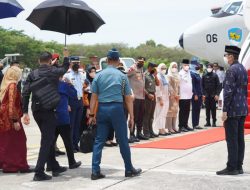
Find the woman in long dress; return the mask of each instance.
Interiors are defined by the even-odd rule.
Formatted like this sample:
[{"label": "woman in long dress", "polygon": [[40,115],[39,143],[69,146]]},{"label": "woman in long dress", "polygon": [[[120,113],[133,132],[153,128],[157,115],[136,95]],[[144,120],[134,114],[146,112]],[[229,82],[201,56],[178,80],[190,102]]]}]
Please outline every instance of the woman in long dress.
[{"label": "woman in long dress", "polygon": [[180,87],[180,79],[178,71],[178,66],[176,62],[172,62],[168,70],[168,74],[167,76],[169,83],[170,100],[169,109],[167,114],[166,125],[166,130],[167,128],[169,132],[173,134],[178,132],[176,128],[176,123],[179,107],[179,101],[180,95],[179,97]]},{"label": "woman in long dress", "polygon": [[165,127],[166,119],[169,107],[169,85],[167,80],[165,76],[166,74],[167,68],[165,64],[164,63],[160,63],[157,69],[158,71],[158,78],[160,81],[160,85],[156,87],[156,106],[154,114],[153,128],[159,130],[159,135],[165,136],[169,134],[168,131],[165,130]]},{"label": "woman in long dress", "polygon": [[17,88],[17,84],[21,77],[21,70],[16,66],[11,66],[7,71],[4,77],[1,85],[0,94],[1,107],[0,114],[1,114],[0,118],[0,166],[4,173],[18,173],[16,172],[27,173],[33,171],[30,170],[27,162],[27,156],[26,137],[21,121],[22,114],[21,103],[21,97],[20,93]]}]

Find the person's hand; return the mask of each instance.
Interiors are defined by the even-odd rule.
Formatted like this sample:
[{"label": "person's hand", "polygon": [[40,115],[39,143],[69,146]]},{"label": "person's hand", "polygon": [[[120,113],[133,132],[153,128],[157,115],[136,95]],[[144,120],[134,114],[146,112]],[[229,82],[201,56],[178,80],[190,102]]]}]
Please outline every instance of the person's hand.
[{"label": "person's hand", "polygon": [[216,102],[217,101],[219,100],[219,96],[216,95],[214,98]]},{"label": "person's hand", "polygon": [[223,122],[227,120],[228,116],[227,117],[227,112],[223,112],[222,115],[222,120]]},{"label": "person's hand", "polygon": [[130,116],[129,121],[130,130],[132,130],[134,125],[134,118]]},{"label": "person's hand", "polygon": [[71,112],[72,110],[69,104],[68,106],[68,111]]},{"label": "person's hand", "polygon": [[64,47],[63,53],[64,57],[69,57],[69,52],[67,48],[68,47]]},{"label": "person's hand", "polygon": [[57,59],[56,57],[53,61],[52,59],[51,65],[53,66],[55,63],[56,65]]},{"label": "person's hand", "polygon": [[30,123],[30,118],[28,114],[24,114],[23,118],[23,122],[25,125],[29,125]]},{"label": "person's hand", "polygon": [[88,121],[89,125],[96,125],[96,118],[94,117],[89,117],[89,120]]},{"label": "person's hand", "polygon": [[205,101],[206,97],[204,96],[202,96],[203,103]]},{"label": "person's hand", "polygon": [[153,101],[155,97],[153,96],[155,95],[149,94],[148,93],[148,98]]},{"label": "person's hand", "polygon": [[175,96],[176,101],[179,101],[180,97],[178,94],[177,96]]},{"label": "person's hand", "polygon": [[195,101],[199,101],[197,100],[199,99],[197,95],[195,95],[194,98]]},{"label": "person's hand", "polygon": [[157,70],[155,70],[153,75],[156,77],[158,73]]},{"label": "person's hand", "polygon": [[18,131],[22,128],[21,127],[19,122],[15,122],[14,124],[14,128],[17,132]]},{"label": "person's hand", "polygon": [[164,103],[162,99],[160,101],[160,106],[163,107],[164,105]]},{"label": "person's hand", "polygon": [[90,110],[91,109],[87,109],[86,113],[86,117],[89,118]]}]

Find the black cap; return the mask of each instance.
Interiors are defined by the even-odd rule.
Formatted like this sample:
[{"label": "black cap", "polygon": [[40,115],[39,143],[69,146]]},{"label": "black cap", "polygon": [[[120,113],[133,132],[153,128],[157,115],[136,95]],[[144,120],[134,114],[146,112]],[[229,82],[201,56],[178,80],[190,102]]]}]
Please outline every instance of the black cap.
[{"label": "black cap", "polygon": [[225,46],[225,52],[229,54],[239,55],[241,50],[239,47],[235,46]]},{"label": "black cap", "polygon": [[153,67],[151,68],[157,67],[157,64],[150,62],[149,61],[148,67]]},{"label": "black cap", "polygon": [[190,61],[187,59],[183,59],[182,62],[182,64],[190,64]]}]

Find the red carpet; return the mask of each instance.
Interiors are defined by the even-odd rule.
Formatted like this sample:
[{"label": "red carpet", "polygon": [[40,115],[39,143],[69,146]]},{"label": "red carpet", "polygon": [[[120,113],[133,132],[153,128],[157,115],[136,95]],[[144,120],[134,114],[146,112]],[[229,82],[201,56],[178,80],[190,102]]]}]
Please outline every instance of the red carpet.
[{"label": "red carpet", "polygon": [[[216,128],[191,134],[189,134],[177,137],[172,137],[165,139],[147,143],[141,144],[136,145],[131,147],[138,148],[146,148],[165,149],[169,149],[184,150],[196,147],[221,141],[225,140],[225,131],[223,127],[219,127],[221,128]],[[250,134],[250,129],[245,129],[245,134]]]}]

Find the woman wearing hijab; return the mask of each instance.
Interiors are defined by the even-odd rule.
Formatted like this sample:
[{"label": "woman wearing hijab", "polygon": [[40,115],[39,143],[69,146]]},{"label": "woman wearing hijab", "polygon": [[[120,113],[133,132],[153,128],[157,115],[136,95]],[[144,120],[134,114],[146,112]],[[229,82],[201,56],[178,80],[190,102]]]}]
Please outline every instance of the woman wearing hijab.
[{"label": "woman wearing hijab", "polygon": [[96,69],[95,67],[91,67],[87,69],[86,73],[86,77],[83,88],[83,103],[84,107],[83,112],[82,126],[80,130],[80,134],[82,134],[83,130],[86,130],[88,126],[88,120],[90,111],[89,109],[91,96],[92,94],[91,89],[92,81],[94,80],[96,73]]},{"label": "woman wearing hijab", "polygon": [[166,119],[169,107],[169,85],[167,80],[165,76],[166,74],[167,68],[165,64],[163,63],[159,64],[159,65],[157,69],[158,71],[158,78],[160,82],[160,86],[156,86],[156,106],[154,114],[153,128],[158,129],[159,131],[159,135],[165,136],[169,134],[169,133],[165,131],[165,127]]},{"label": "woman wearing hijab", "polygon": [[176,123],[179,105],[179,101],[180,85],[180,79],[178,71],[178,66],[176,62],[172,62],[169,67],[168,72],[167,78],[169,82],[170,101],[169,108],[167,115],[166,124],[166,130],[167,128],[169,132],[173,134],[178,132],[176,128]]},{"label": "woman wearing hijab", "polygon": [[7,71],[3,79],[0,90],[0,99],[1,105],[0,112],[1,114],[0,119],[2,123],[0,125],[0,166],[4,173],[18,173],[16,172],[26,173],[31,172],[28,165],[27,160],[27,156],[26,137],[21,121],[22,114],[21,103],[21,97],[20,93],[17,88],[17,84],[21,77],[22,71],[16,66],[11,66]]}]

